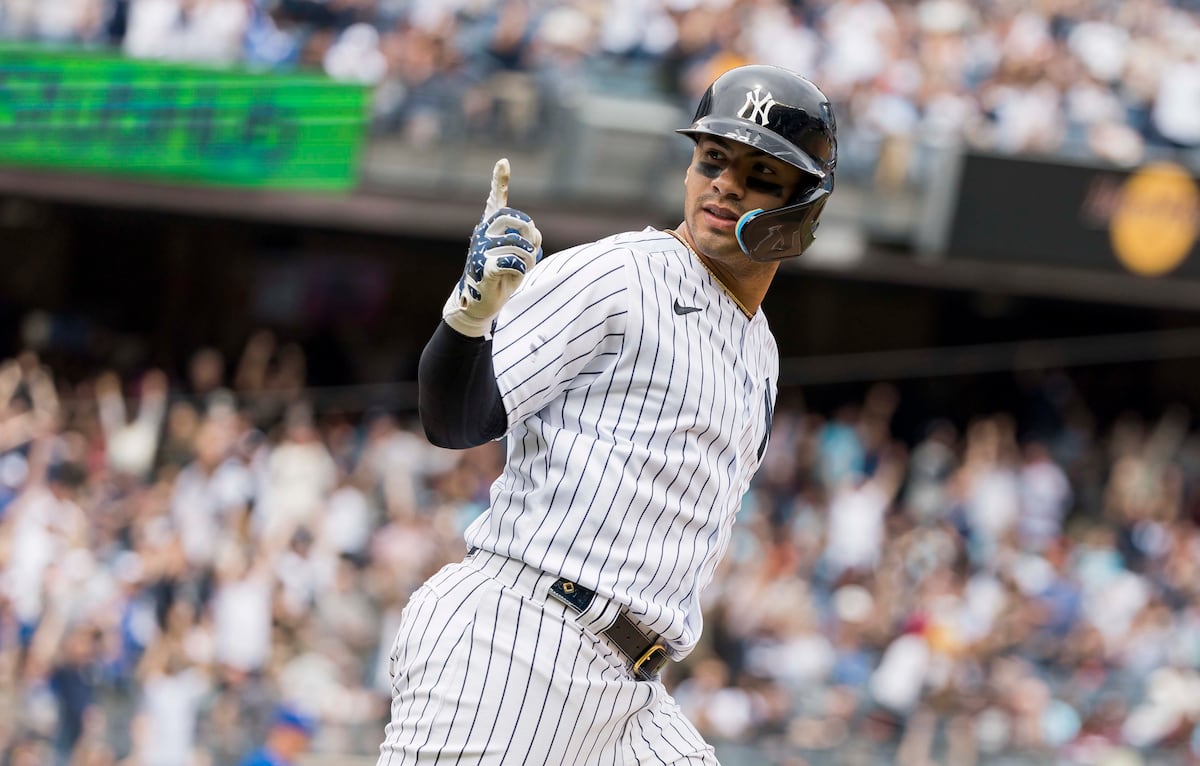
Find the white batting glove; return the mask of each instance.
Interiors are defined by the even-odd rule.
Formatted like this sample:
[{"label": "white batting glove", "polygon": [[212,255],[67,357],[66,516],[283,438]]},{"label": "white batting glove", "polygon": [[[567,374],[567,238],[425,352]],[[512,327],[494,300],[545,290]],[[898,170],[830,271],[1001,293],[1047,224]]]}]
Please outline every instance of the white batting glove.
[{"label": "white batting glove", "polygon": [[506,206],[510,173],[509,160],[501,158],[494,167],[489,195],[481,223],[474,229],[463,274],[443,308],[443,319],[451,328],[468,337],[484,337],[490,334],[495,317],[523,280],[526,273],[542,256],[540,232],[527,214]]}]

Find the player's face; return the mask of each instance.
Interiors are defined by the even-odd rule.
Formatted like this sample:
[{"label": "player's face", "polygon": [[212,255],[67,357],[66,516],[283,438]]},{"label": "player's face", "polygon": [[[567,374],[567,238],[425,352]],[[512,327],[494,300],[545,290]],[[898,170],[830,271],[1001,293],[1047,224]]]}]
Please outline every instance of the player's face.
[{"label": "player's face", "polygon": [[700,253],[716,260],[749,260],[738,244],[735,233],[737,222],[744,213],[757,209],[769,210],[787,204],[806,175],[803,171],[758,150],[739,142],[708,136],[700,138],[695,148],[692,162],[685,177],[685,205],[684,218],[694,246]]}]

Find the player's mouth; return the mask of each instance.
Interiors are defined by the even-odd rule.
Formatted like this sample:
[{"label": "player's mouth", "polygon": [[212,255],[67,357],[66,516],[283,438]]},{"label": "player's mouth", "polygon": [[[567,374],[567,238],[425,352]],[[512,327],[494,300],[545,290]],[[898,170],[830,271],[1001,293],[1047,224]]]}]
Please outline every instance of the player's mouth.
[{"label": "player's mouth", "polygon": [[739,219],[739,214],[732,210],[718,205],[704,205],[701,209],[707,224],[714,228],[724,230],[733,230]]}]

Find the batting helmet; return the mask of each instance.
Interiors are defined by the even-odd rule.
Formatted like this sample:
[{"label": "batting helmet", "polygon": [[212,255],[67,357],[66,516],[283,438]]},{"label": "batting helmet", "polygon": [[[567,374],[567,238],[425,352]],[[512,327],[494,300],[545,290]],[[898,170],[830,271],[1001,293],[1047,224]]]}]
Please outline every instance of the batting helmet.
[{"label": "batting helmet", "polygon": [[698,141],[701,136],[712,135],[744,143],[804,171],[811,178],[785,206],[769,210],[754,210],[743,215],[736,228],[739,244],[752,260],[771,261],[799,255],[809,247],[814,239],[819,217],[833,189],[837,155],[835,119],[828,99],[812,82],[790,70],[768,65],[748,65],[729,70],[711,84],[699,103],[692,125],[677,131]]}]

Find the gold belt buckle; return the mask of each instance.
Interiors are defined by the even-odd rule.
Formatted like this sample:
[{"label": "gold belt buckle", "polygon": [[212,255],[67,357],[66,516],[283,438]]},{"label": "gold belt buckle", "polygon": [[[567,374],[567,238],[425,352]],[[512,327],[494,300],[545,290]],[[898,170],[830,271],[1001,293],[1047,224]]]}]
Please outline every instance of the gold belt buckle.
[{"label": "gold belt buckle", "polygon": [[656,652],[661,652],[664,658],[668,655],[664,646],[656,643],[644,652],[639,659],[637,659],[632,668],[635,675],[640,674],[642,666],[648,662]]}]

